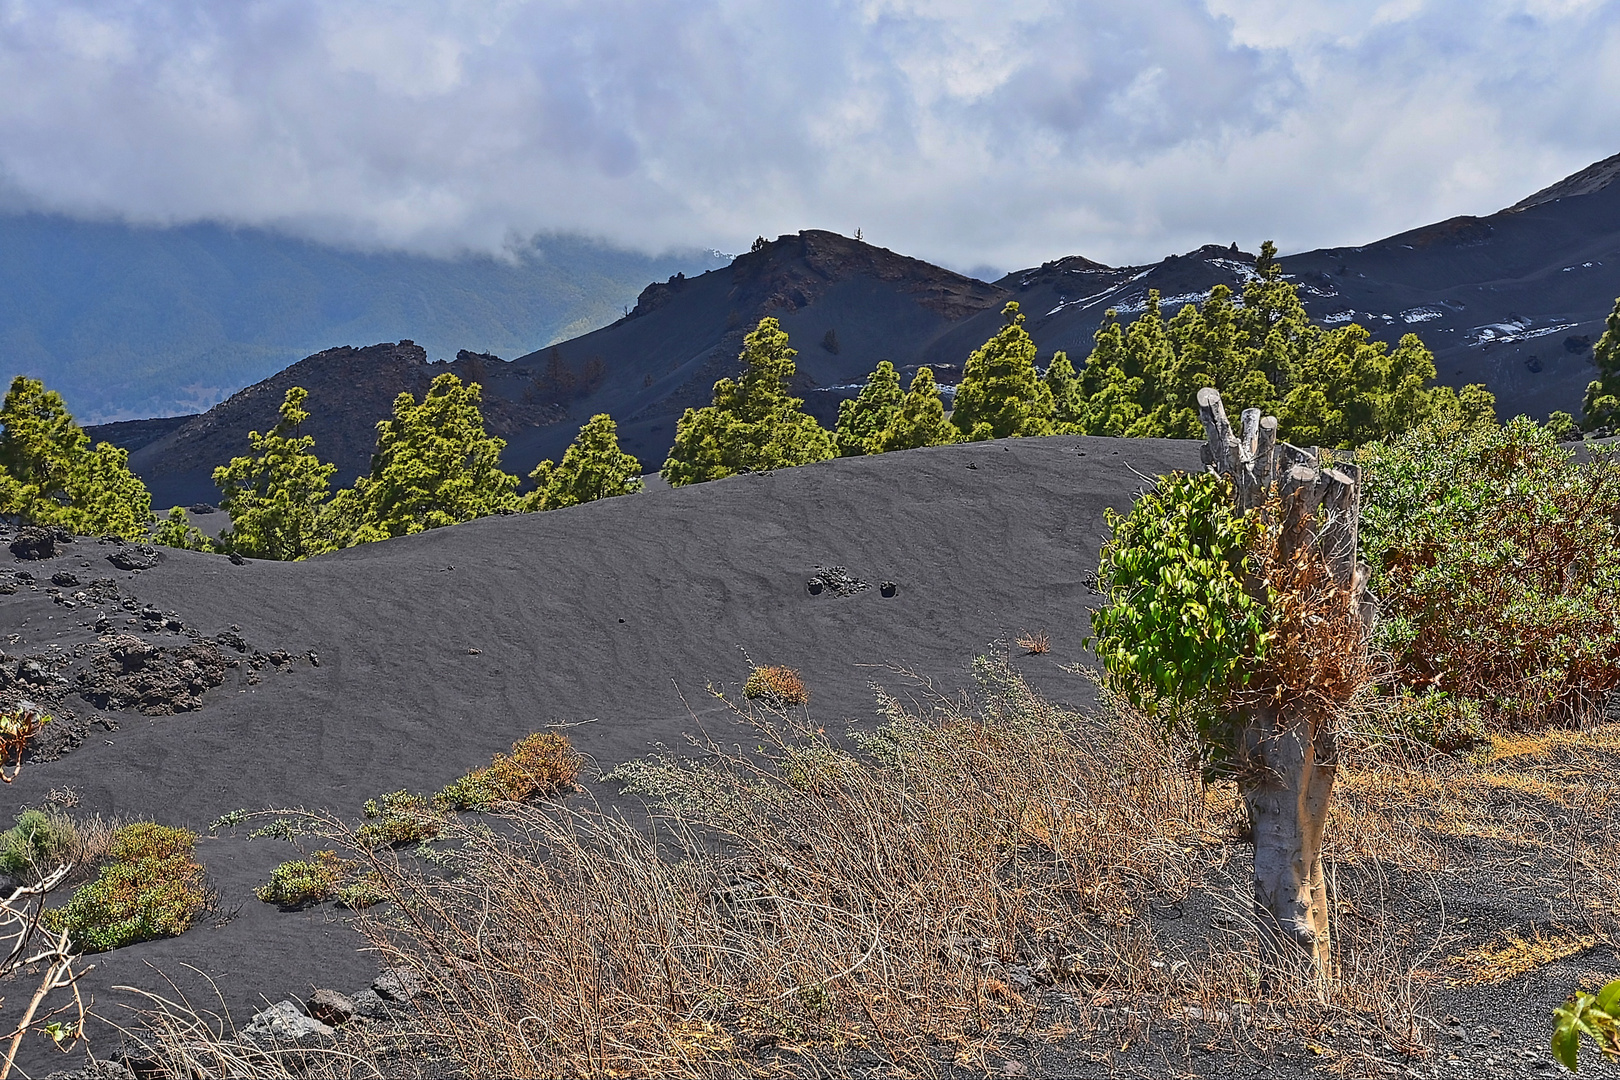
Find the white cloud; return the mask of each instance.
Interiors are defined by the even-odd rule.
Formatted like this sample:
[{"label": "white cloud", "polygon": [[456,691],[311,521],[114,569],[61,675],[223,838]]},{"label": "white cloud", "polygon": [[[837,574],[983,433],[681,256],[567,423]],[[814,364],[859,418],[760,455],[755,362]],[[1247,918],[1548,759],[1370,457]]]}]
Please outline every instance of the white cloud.
[{"label": "white cloud", "polygon": [[464,0],[442,4],[373,0],[0,0],[0,175],[10,204],[155,223],[208,219],[267,225],[321,239],[426,250],[497,249],[513,234],[577,230],[636,247],[743,246],[755,235],[827,227],[950,264],[1020,266],[1075,251],[1110,261],[1142,261],[1208,241],[1278,239],[1286,249],[1363,241],[1453,214],[1494,210],[1620,147],[1620,11],[1598,0],[1142,0],[1046,0],[1006,6],[967,0],[847,0],[789,6],[757,0]]}]

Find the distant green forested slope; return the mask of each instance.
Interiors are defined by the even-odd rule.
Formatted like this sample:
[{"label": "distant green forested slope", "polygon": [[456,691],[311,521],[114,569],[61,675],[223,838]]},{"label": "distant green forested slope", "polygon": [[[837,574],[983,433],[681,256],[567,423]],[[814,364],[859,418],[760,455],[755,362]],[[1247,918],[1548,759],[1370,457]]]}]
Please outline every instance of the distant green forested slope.
[{"label": "distant green forested slope", "polygon": [[77,221],[46,215],[0,216],[0,386],[19,373],[43,379],[62,394],[81,423],[198,411],[322,348],[410,338],[425,347],[430,358],[453,357],[459,349],[515,356],[611,322],[650,281],[725,265],[726,257],[705,251],[650,257],[571,237],[541,237],[506,260],[477,255],[454,259],[343,250],[256,230],[201,225],[162,229]]}]

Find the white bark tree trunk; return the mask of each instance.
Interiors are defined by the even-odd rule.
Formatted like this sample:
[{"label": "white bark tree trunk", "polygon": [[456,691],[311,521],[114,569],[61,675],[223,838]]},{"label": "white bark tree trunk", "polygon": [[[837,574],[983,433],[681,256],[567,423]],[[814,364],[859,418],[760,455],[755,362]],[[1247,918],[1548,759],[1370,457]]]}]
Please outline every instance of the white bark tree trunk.
[{"label": "white bark tree trunk", "polygon": [[[1291,710],[1286,701],[1258,708],[1242,718],[1241,745],[1234,748],[1239,766],[1239,788],[1253,827],[1255,848],[1254,885],[1255,912],[1265,947],[1274,959],[1287,965],[1301,965],[1319,982],[1331,976],[1331,934],[1322,847],[1337,764],[1332,727],[1305,718],[1312,710]],[[1356,560],[1360,483],[1359,471],[1353,466],[1324,470],[1318,449],[1304,450],[1276,441],[1277,421],[1252,409],[1243,412],[1240,433],[1233,433],[1218,391],[1208,387],[1198,394],[1199,415],[1209,437],[1204,452],[1205,464],[1233,480],[1237,508],[1266,513],[1272,494],[1276,494],[1277,561],[1283,565],[1305,547],[1322,560],[1365,639],[1376,610],[1366,588],[1370,570]]]}]

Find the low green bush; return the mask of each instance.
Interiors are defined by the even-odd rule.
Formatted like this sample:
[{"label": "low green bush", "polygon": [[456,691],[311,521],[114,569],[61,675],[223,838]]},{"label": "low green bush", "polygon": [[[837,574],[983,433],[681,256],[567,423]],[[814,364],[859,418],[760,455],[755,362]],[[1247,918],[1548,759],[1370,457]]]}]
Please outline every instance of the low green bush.
[{"label": "low green bush", "polygon": [[367,871],[338,886],[333,894],[338,903],[347,908],[358,910],[380,903],[388,898],[381,879],[375,871]]},{"label": "low green bush", "polygon": [[275,904],[285,909],[296,909],[330,899],[353,864],[339,857],[334,850],[317,851],[311,860],[291,860],[281,863],[272,870],[269,882],[255,890],[255,895],[263,902]]},{"label": "low green bush", "polygon": [[488,766],[477,768],[447,785],[435,798],[435,805],[452,810],[482,810],[499,801],[519,801],[538,796],[550,795],[571,789],[580,772],[581,758],[564,736],[554,733],[535,733],[514,744],[510,754],[497,753]]},{"label": "low green bush", "polygon": [[19,880],[33,880],[63,863],[72,861],[79,845],[77,830],[72,821],[62,814],[30,808],[17,815],[14,826],[0,835],[0,870]]},{"label": "low green bush", "polygon": [[366,848],[392,847],[435,839],[443,832],[442,816],[428,798],[401,789],[364,802],[363,811],[367,821],[356,830],[356,841]]},{"label": "low green bush", "polygon": [[177,935],[187,930],[209,901],[201,866],[194,859],[195,834],[185,829],[139,821],[115,832],[97,879],[77,890],[64,906],[46,912],[42,921],[51,932],[67,931],[74,948],[84,952],[101,952],[152,939]]},{"label": "low green bush", "polygon": [[1458,710],[1475,709],[1486,726],[1518,727],[1591,718],[1620,684],[1620,458],[1597,447],[1583,463],[1547,429],[1521,417],[1504,425],[1453,418],[1429,423],[1402,437],[1358,451],[1365,486],[1361,538],[1381,613],[1377,641],[1393,660],[1392,692],[1410,699],[1438,690]]}]

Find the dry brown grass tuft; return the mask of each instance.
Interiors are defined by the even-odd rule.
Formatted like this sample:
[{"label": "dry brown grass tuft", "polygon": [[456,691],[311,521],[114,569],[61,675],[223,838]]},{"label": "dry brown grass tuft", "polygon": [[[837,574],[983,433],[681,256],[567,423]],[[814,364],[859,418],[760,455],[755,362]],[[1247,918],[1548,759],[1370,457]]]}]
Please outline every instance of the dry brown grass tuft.
[{"label": "dry brown grass tuft", "polygon": [[[1204,789],[1185,755],[1144,718],[1121,709],[1081,716],[1040,700],[1003,661],[981,661],[978,704],[927,696],[913,708],[880,695],[886,723],[846,751],[789,710],[733,704],[751,752],[714,740],[694,744],[695,757],[640,761],[610,774],[649,800],[654,819],[639,826],[611,813],[554,805],[502,804],[500,829],[452,820],[446,866],[425,867],[398,851],[363,850],[392,906],[358,921],[383,956],[418,970],[443,1008],[423,1012],[424,1037],[453,1048],[452,1056],[469,1075],[715,1076],[814,1068],[837,1073],[856,1052],[926,1076],[948,1060],[990,1070],[1038,1030],[1041,1042],[1109,1048],[1150,1038],[1215,1039],[1236,1052],[1262,1055],[1310,1033],[1353,1028],[1422,1052],[1415,1021],[1422,993],[1398,954],[1399,921],[1374,912],[1373,929],[1340,935],[1340,977],[1328,999],[1263,968],[1246,922],[1247,888],[1228,835],[1235,804],[1226,788]],[[1209,888],[1227,889],[1234,915],[1217,939],[1171,937],[1163,914]]]},{"label": "dry brown grass tuft", "polygon": [[1466,950],[1462,954],[1446,958],[1453,970],[1451,985],[1479,985],[1505,982],[1529,973],[1546,965],[1575,955],[1595,945],[1597,940],[1593,935],[1571,932],[1564,928],[1555,928],[1546,934],[1537,926],[1529,939],[1514,930],[1505,932],[1492,942]]},{"label": "dry brown grass tuft", "polygon": [[1015,641],[1015,645],[1024,651],[1026,655],[1041,655],[1049,653],[1051,646],[1049,636],[1045,630],[1032,633],[1027,631],[1021,634]]},{"label": "dry brown grass tuft", "polygon": [[755,667],[744,686],[744,696],[749,699],[762,701],[768,704],[789,705],[806,705],[809,700],[809,693],[796,670],[778,666]]}]

